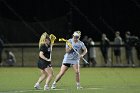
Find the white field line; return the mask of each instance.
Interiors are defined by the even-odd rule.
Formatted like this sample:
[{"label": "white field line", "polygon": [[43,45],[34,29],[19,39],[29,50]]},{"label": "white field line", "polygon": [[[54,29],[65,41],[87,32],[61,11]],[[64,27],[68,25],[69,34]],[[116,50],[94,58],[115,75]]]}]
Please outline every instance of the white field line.
[{"label": "white field line", "polygon": [[[3,91],[3,92],[0,92],[0,93],[25,93],[25,92],[42,92],[46,90],[35,90],[35,89],[32,89],[32,90]],[[103,89],[103,88],[92,88],[92,87],[91,88],[84,88],[80,90],[89,89],[89,90],[97,90],[97,89]],[[50,89],[50,90],[48,90],[48,91],[61,91],[61,90],[66,90],[66,89]],[[47,91],[47,90],[46,91]]]},{"label": "white field line", "polygon": [[92,90],[96,89],[94,90],[99,89],[104,89],[102,88],[84,88],[87,89],[92,89],[90,90],[94,89]]},{"label": "white field line", "polygon": [[[3,91],[3,92],[0,92],[0,93],[24,93],[24,92],[42,92],[46,90],[35,90],[34,88],[33,90],[19,90],[19,91]],[[65,90],[65,89],[51,89],[51,90],[48,90],[48,91],[51,91],[51,90],[57,91],[58,90],[59,91],[59,90]],[[46,91],[47,91],[47,90]]]}]

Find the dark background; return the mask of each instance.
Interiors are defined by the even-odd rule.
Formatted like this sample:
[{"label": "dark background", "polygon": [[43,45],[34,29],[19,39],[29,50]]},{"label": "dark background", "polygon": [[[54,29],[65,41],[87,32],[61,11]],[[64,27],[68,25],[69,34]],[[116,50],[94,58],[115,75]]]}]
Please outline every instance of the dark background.
[{"label": "dark background", "polygon": [[121,37],[124,38],[124,36],[125,32],[129,30],[130,31],[132,35],[140,36],[140,1],[138,0],[0,0],[0,34],[1,38],[6,42],[4,43],[34,43],[38,42],[39,39],[41,34],[46,31],[46,32],[55,34],[58,37],[70,38],[72,33],[76,30],[80,30],[82,33],[82,39],[84,35],[86,35],[90,37],[92,37],[94,41],[99,41],[102,33],[106,33],[108,37],[111,41],[114,39],[114,34],[117,30],[121,32]]}]

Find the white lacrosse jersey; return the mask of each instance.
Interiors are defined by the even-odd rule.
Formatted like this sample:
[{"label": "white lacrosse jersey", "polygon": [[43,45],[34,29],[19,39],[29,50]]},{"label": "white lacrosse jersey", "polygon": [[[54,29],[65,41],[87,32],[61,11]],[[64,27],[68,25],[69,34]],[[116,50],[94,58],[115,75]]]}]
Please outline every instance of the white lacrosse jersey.
[{"label": "white lacrosse jersey", "polygon": [[[76,64],[75,61],[78,62],[80,59],[77,53],[72,49],[70,52],[65,54],[64,56],[63,63],[67,63]],[[85,44],[81,41],[79,39],[79,41],[75,43],[73,39],[69,39],[68,41],[72,44],[73,48],[79,53],[81,49],[82,49],[86,48]],[[69,47],[66,43],[66,48],[68,48]]]}]

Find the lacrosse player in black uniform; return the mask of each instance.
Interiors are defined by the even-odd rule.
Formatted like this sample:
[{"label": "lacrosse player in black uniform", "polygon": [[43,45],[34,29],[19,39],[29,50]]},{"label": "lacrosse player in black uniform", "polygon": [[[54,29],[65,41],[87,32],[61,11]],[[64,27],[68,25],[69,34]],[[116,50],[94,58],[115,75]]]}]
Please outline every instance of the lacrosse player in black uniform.
[{"label": "lacrosse player in black uniform", "polygon": [[38,80],[36,84],[35,83],[34,88],[39,89],[40,89],[40,83],[44,80],[46,79],[46,83],[44,87],[44,90],[49,90],[49,84],[53,76],[53,70],[51,64],[51,60],[50,56],[51,50],[51,41],[49,36],[46,32],[46,36],[44,40],[44,43],[40,45],[39,50],[39,59],[37,65],[38,63],[38,67],[41,71],[41,75]]}]

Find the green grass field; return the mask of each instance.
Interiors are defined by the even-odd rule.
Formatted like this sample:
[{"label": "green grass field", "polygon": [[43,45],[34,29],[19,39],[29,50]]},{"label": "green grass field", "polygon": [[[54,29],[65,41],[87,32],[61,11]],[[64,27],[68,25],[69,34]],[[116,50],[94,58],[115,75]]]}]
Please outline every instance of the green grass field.
[{"label": "green grass field", "polygon": [[[39,70],[36,68],[2,68],[1,66],[0,71],[0,93],[48,93],[46,92],[51,93],[140,93],[140,68],[81,68],[81,84],[84,88],[80,90],[77,90],[75,84],[75,73],[74,73],[72,68],[70,68],[61,80],[61,81],[57,83],[57,89],[55,90],[46,91],[40,90],[36,90],[33,88],[34,84],[37,80],[40,74]],[[54,68],[54,74],[56,75],[58,72],[60,68]],[[42,82],[41,87],[43,88],[45,82]]]}]

